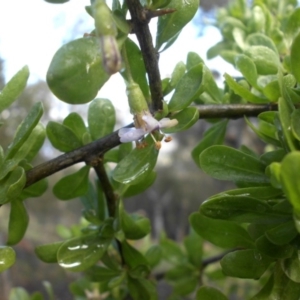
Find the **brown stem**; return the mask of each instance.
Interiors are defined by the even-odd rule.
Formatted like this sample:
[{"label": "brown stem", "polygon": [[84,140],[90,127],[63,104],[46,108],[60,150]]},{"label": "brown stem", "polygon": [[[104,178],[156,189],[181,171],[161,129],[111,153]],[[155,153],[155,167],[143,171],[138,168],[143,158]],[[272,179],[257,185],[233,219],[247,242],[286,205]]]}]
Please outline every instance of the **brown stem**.
[{"label": "brown stem", "polygon": [[[35,167],[32,169],[26,172],[27,179],[25,187],[27,187],[42,179],[47,177],[63,169],[80,162],[86,162],[93,165],[93,159],[97,160],[107,151],[119,145],[120,143],[117,130],[116,132],[82,147],[62,155]],[[277,111],[278,107],[277,104],[256,105],[254,104],[230,104],[226,105],[202,105],[196,107],[199,109],[200,119],[221,118],[228,118],[235,119],[247,116],[252,116],[254,117],[263,112],[268,111]],[[131,124],[126,127],[131,127],[134,125]]]},{"label": "brown stem", "polygon": [[152,105],[151,110],[155,111],[162,110],[162,103],[163,97],[161,81],[160,72],[158,66],[158,55],[156,51],[153,46],[151,33],[148,24],[150,20],[148,10],[142,7],[139,0],[126,0],[131,16],[131,20],[133,27],[133,31],[136,35],[139,42],[145,66],[148,76],[152,100]]}]

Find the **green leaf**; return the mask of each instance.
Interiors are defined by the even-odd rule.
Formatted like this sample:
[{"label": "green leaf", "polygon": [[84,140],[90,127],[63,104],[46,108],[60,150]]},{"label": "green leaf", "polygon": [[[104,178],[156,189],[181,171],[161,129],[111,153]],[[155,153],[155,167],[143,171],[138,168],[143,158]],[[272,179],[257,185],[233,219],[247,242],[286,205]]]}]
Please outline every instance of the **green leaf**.
[{"label": "green leaf", "polygon": [[171,112],[183,109],[190,105],[199,95],[201,91],[202,73],[203,68],[203,64],[201,63],[188,70],[180,80],[177,85],[174,93],[169,103],[168,107],[170,112]]},{"label": "green leaf", "polygon": [[222,101],[222,96],[219,87],[218,87],[213,75],[209,68],[205,65],[203,65],[202,74],[201,93],[205,92],[206,93],[209,95],[210,95],[214,102],[219,103],[223,102]]},{"label": "green leaf", "polygon": [[155,285],[149,280],[142,278],[133,278],[129,276],[128,279],[128,286],[129,292],[133,299],[134,300],[142,300],[140,299],[147,300],[157,300],[157,293]]},{"label": "green leaf", "polygon": [[167,281],[171,281],[170,282],[173,286],[173,294],[176,295],[185,296],[193,292],[196,288],[198,283],[198,279],[196,275],[192,273],[196,271],[190,266],[177,266],[167,272],[165,277]]},{"label": "green leaf", "polygon": [[[130,72],[132,76],[133,81],[137,83],[140,87],[146,99],[150,98],[149,97],[149,89],[146,76],[146,72],[145,65],[143,59],[141,50],[139,48],[131,39],[127,38],[123,46],[126,50],[126,53],[128,61],[130,68]],[[128,79],[124,68],[120,72],[124,79],[128,81],[130,79]]]},{"label": "green leaf", "polygon": [[206,149],[211,146],[214,145],[219,145],[223,144],[224,139],[226,132],[227,125],[228,121],[227,120],[223,120],[223,121],[218,122],[205,132],[204,136],[195,148],[193,149],[191,154],[193,159],[196,164],[200,167],[199,155]]},{"label": "green leaf", "polygon": [[294,255],[291,257],[281,261],[281,265],[282,269],[288,278],[295,282],[300,283],[300,275],[299,271],[300,267],[300,253],[299,251],[295,251]]},{"label": "green leaf", "polygon": [[265,234],[266,236],[270,241],[271,242],[276,245],[283,245],[287,244],[293,240],[298,234],[294,224],[294,221],[290,221],[286,222],[279,225],[266,231]]},{"label": "green leaf", "polygon": [[25,185],[26,181],[26,175],[24,169],[18,166],[11,172],[4,179],[0,181],[0,204],[3,204],[14,200],[19,197]]},{"label": "green leaf", "polygon": [[66,269],[71,271],[78,272],[83,271],[89,268],[98,262],[106,251],[111,241],[110,239],[101,238],[98,233],[96,234],[92,234],[86,235],[68,240],[62,244],[57,253],[58,264],[62,267]]},{"label": "green leaf", "polygon": [[279,150],[270,151],[265,153],[261,155],[260,160],[267,165],[271,164],[273,162],[281,162],[284,157],[286,154],[286,153],[284,149],[277,149]]},{"label": "green leaf", "polygon": [[11,202],[11,209],[9,219],[8,233],[7,244],[10,245],[14,245],[20,242],[21,238],[22,239],[26,232],[29,222],[29,217],[23,201],[17,200],[17,199]]},{"label": "green leaf", "polygon": [[290,39],[292,39],[292,37],[299,33],[300,23],[300,9],[299,7],[295,9],[294,9],[292,13],[289,16],[284,29],[285,33],[287,34]]},{"label": "green leaf", "polygon": [[123,207],[121,207],[120,212],[121,227],[124,232],[126,238],[131,240],[135,240],[140,239],[144,237],[148,234],[149,234],[151,230],[151,226],[150,221],[149,219],[139,215],[131,215],[127,214]]},{"label": "green leaf", "polygon": [[16,257],[15,251],[10,247],[4,246],[0,246],[0,273],[4,271],[9,268],[15,263]]},{"label": "green leaf", "polygon": [[294,137],[299,141],[300,141],[300,109],[296,109],[292,112],[291,119],[291,126]]},{"label": "green leaf", "polygon": [[234,93],[240,96],[244,99],[252,103],[259,104],[268,103],[269,101],[268,99],[259,97],[250,92],[248,89],[241,85],[237,82],[229,75],[225,73],[224,76],[226,82],[231,89],[232,89]]},{"label": "green leaf", "polygon": [[286,258],[291,257],[291,256],[293,252],[293,247],[290,245],[283,245],[281,246],[271,243],[265,235],[263,235],[256,240],[255,244],[257,249],[261,252],[269,256],[278,259],[282,259]]},{"label": "green leaf", "polygon": [[173,133],[181,131],[186,130],[195,124],[199,119],[199,110],[195,107],[188,107],[173,115],[170,119],[176,119],[178,122],[178,124],[172,127],[161,130],[165,133]]},{"label": "green leaf", "polygon": [[43,179],[30,186],[23,189],[21,195],[20,194],[20,199],[23,200],[28,198],[37,197],[41,196],[47,189],[48,187],[48,183],[46,179]]},{"label": "green leaf", "polygon": [[97,266],[92,266],[88,271],[87,269],[86,273],[90,281],[91,280],[93,282],[106,282],[118,276],[120,276],[121,272],[121,270],[115,270],[100,266],[99,266],[95,265]]},{"label": "green leaf", "polygon": [[165,7],[168,8],[175,9],[176,11],[170,14],[164,15],[159,18],[157,27],[156,44],[156,50],[159,50],[163,44],[179,33],[182,29],[193,17],[197,11],[199,5],[198,0],[191,0],[187,2],[180,0],[173,0]]},{"label": "green leaf", "polygon": [[105,136],[109,134],[113,131],[116,119],[115,118],[115,110],[110,100],[101,98],[96,98],[98,99],[93,100],[89,106],[88,113],[88,120],[89,130],[93,140],[96,140]]},{"label": "green leaf", "polygon": [[162,250],[160,246],[158,245],[152,245],[147,251],[145,254],[146,260],[147,258],[148,263],[150,266],[152,268],[159,264],[160,261],[162,257]]},{"label": "green leaf", "polygon": [[152,186],[156,179],[156,172],[154,171],[153,170],[150,174],[141,181],[136,184],[132,185],[130,184],[126,189],[123,195],[124,198],[126,198],[134,196],[142,193],[146,190],[151,186]]},{"label": "green leaf", "polygon": [[35,128],[34,128],[29,136],[22,146],[20,147],[19,151],[15,154],[13,159],[19,161],[23,160],[21,159],[25,159],[28,161],[26,162],[31,162],[37,155],[39,151],[43,145],[46,137],[46,134],[44,126],[40,123],[39,122]]},{"label": "green leaf", "polygon": [[186,257],[179,245],[177,243],[170,239],[164,238],[162,238],[160,242],[160,246],[161,246],[163,252],[162,253],[163,258],[169,262],[176,265],[180,264],[186,260]]},{"label": "green leaf", "polygon": [[68,175],[61,179],[54,185],[53,190],[54,195],[61,200],[69,200],[83,195],[88,191],[90,166],[85,166],[81,168],[81,169],[74,173],[70,175]]},{"label": "green leaf", "polygon": [[47,135],[53,147],[54,147],[62,152],[68,152],[78,148],[82,146],[84,144],[78,138],[74,132],[68,127],[62,124],[52,121],[51,121],[47,124],[46,131]]},{"label": "green leaf", "polygon": [[219,290],[212,287],[204,286],[202,286],[197,292],[196,296],[196,300],[213,300],[211,299],[218,300],[228,300],[228,298],[222,293]]},{"label": "green leaf", "polygon": [[30,300],[30,297],[26,290],[23,288],[19,287],[17,288],[13,288],[10,292],[9,296],[9,300]]},{"label": "green leaf", "polygon": [[[202,238],[197,234],[196,234],[195,230],[190,230],[190,231],[189,235],[184,238],[184,245],[187,253],[188,259],[191,264],[197,268],[198,267],[200,268],[202,264],[203,248],[203,244],[204,242]],[[190,217],[190,223],[191,221],[191,215]]]},{"label": "green leaf", "polygon": [[43,108],[42,104],[40,102],[36,103],[35,103],[26,117],[19,126],[15,134],[12,144],[10,145],[8,150],[6,154],[6,159],[10,159],[11,158],[16,154],[27,139],[30,135],[31,133],[38,123],[43,113]]},{"label": "green leaf", "polygon": [[78,139],[80,141],[84,144],[83,138],[87,133],[88,132],[84,122],[82,118],[78,113],[74,112],[71,112],[63,121],[63,125],[67,127],[72,131],[74,132]]},{"label": "green leaf", "polygon": [[277,73],[280,65],[279,58],[279,57],[274,51],[269,48],[265,46],[251,46],[243,53],[248,56],[249,56],[256,66],[256,67],[258,74],[262,75],[275,74]]},{"label": "green leaf", "polygon": [[276,46],[271,38],[270,38],[266,35],[262,33],[257,32],[247,36],[246,41],[246,43],[250,45],[251,46],[264,46],[270,49],[275,53],[278,54],[278,51]]},{"label": "green leaf", "polygon": [[5,85],[3,89],[0,93],[0,113],[5,109],[11,105],[20,95],[25,88],[29,75],[29,71],[28,66],[25,66],[13,76],[9,82]]},{"label": "green leaf", "polygon": [[133,247],[125,240],[122,243],[122,251],[124,258],[125,262],[131,270],[132,269],[133,269],[140,266],[144,266],[146,267],[148,266],[148,262],[145,256],[141,254],[138,250]]},{"label": "green leaf", "polygon": [[262,300],[269,299],[269,297],[272,291],[274,282],[274,278],[273,273],[269,278],[268,280],[261,290],[253,297],[249,300]]},{"label": "green leaf", "polygon": [[255,187],[249,187],[230,190],[223,192],[220,193],[210,197],[209,199],[214,199],[219,197],[230,196],[230,195],[235,196],[244,196],[251,197],[263,200],[269,200],[274,199],[279,197],[283,194],[281,190],[273,188],[272,186],[259,186]]},{"label": "green leaf", "polygon": [[189,70],[196,65],[200,64],[200,63],[204,64],[204,62],[202,58],[197,54],[199,53],[193,52],[188,52],[187,57],[186,66],[187,70]]},{"label": "green leaf", "polygon": [[220,262],[222,269],[223,273],[227,276],[242,278],[259,279],[263,274],[271,263],[275,260],[267,256],[255,249],[249,249],[247,250],[240,250],[231,252],[225,255]]},{"label": "green leaf", "polygon": [[36,247],[35,249],[35,253],[38,257],[41,260],[46,263],[56,263],[58,262],[57,257],[57,252],[64,242],[64,241],[60,242],[56,242],[48,244],[41,245]]},{"label": "green leaf", "polygon": [[257,72],[256,67],[253,61],[247,56],[243,54],[239,54],[235,59],[235,63],[236,67],[243,75],[248,82],[253,86],[257,88],[258,87],[257,82],[258,75]]},{"label": "green leaf", "polygon": [[121,160],[113,172],[113,179],[118,182],[125,184],[136,184],[140,182],[146,178],[152,171],[155,166],[158,154],[158,152],[153,143],[142,149],[135,148],[135,149],[131,151],[128,155]]},{"label": "green leaf", "polygon": [[199,213],[193,213],[189,219],[191,224],[194,229],[201,237],[215,245],[224,248],[242,247],[251,248],[255,245],[247,232],[244,228],[239,225],[235,223],[230,221],[220,220],[208,218],[203,215]]},{"label": "green leaf", "polygon": [[252,222],[266,223],[271,221],[275,222],[279,222],[290,219],[290,213],[287,213],[273,210],[271,206],[264,200],[257,199],[247,196],[237,196],[225,195],[217,198],[211,198],[201,204],[200,208],[200,212],[207,217],[212,218],[230,220],[243,223]]},{"label": "green leaf", "polygon": [[296,150],[298,145],[298,143],[294,136],[292,131],[291,128],[291,117],[294,110],[293,106],[287,98],[284,98],[280,97],[278,103],[279,114],[279,118],[281,123],[284,136],[285,139],[291,151],[292,150]]},{"label": "green leaf", "polygon": [[105,70],[102,64],[102,58],[99,49],[99,40],[95,37],[84,37],[70,42],[62,46],[55,54],[50,64],[47,74],[47,82],[53,94],[61,100],[71,104],[81,104],[86,103],[95,98],[99,90],[110,77]]},{"label": "green leaf", "polygon": [[215,178],[222,180],[243,181],[248,182],[267,183],[269,180],[265,174],[265,166],[258,160],[253,157],[242,152],[238,150],[225,146],[212,146],[205,150],[204,150],[200,156],[200,165],[204,172]]},{"label": "green leaf", "polygon": [[292,152],[287,154],[283,160],[281,166],[281,170],[280,175],[282,187],[288,199],[295,209],[300,213],[300,184],[299,186],[300,176],[299,170],[300,166],[300,152]]}]

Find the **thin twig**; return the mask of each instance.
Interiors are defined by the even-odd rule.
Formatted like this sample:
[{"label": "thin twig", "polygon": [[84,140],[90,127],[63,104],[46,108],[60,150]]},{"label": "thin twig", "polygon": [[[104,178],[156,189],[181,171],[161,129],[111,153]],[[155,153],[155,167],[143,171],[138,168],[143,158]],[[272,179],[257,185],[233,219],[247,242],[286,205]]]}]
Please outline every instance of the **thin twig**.
[{"label": "thin twig", "polygon": [[[118,133],[118,131],[116,131],[107,136],[82,147],[59,156],[53,159],[35,167],[32,169],[26,172],[27,179],[25,187],[27,187],[42,179],[47,177],[61,170],[80,162],[86,162],[89,164],[93,159],[98,160],[104,153],[120,144]],[[200,119],[221,118],[228,118],[235,119],[247,116],[252,116],[254,117],[263,112],[268,111],[276,111],[278,108],[277,104],[262,105],[248,104],[231,104],[227,105],[202,105],[196,107],[199,109]],[[134,124],[130,124],[125,127],[132,127]]]},{"label": "thin twig", "polygon": [[158,55],[153,47],[152,38],[148,24],[150,20],[148,14],[149,16],[147,9],[143,7],[138,0],[126,0],[128,8],[130,12],[131,16],[131,20],[133,27],[133,31],[136,35],[139,42],[140,47],[148,76],[152,100],[152,105],[151,110],[155,111],[162,110],[162,103],[163,97],[161,81],[160,72],[158,66]]}]

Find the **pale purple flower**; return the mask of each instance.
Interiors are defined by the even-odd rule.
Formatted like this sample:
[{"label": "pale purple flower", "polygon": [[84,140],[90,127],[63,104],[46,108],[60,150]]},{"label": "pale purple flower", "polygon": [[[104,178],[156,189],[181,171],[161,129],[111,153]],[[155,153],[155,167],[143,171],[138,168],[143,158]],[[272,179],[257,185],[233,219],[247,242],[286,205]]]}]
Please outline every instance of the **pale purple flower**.
[{"label": "pale purple flower", "polygon": [[136,141],[140,140],[143,136],[152,132],[156,130],[160,130],[162,128],[167,128],[172,127],[178,124],[178,121],[175,119],[164,118],[159,121],[155,119],[152,115],[148,114],[144,114],[142,118],[144,122],[144,128],[121,128],[118,133],[121,142],[124,143],[129,142]]}]

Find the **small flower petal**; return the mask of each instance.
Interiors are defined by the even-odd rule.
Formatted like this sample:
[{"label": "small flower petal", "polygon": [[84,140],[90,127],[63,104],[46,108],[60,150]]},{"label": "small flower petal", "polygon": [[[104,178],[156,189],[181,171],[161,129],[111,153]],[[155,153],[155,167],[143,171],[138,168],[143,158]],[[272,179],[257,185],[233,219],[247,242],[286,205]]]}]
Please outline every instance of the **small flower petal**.
[{"label": "small flower petal", "polygon": [[147,125],[146,128],[146,132],[150,133],[151,132],[160,128],[159,123],[152,115],[148,114],[143,116],[142,117],[142,118],[146,124]]},{"label": "small flower petal", "polygon": [[129,142],[136,141],[142,138],[146,133],[143,129],[139,128],[121,128],[118,133],[118,134],[120,138],[120,142],[124,143]]},{"label": "small flower petal", "polygon": [[159,128],[169,128],[177,125],[178,123],[177,119],[172,119],[172,120],[168,118],[164,118],[160,120],[159,123]]}]

